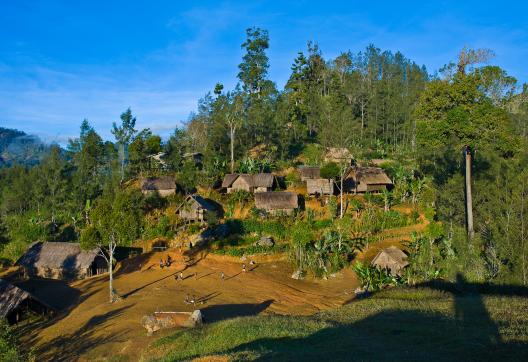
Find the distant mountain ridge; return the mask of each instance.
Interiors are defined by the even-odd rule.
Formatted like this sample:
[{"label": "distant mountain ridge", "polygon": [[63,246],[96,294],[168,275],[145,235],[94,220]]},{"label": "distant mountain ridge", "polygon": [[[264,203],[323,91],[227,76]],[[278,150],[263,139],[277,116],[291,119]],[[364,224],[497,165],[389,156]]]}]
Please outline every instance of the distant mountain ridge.
[{"label": "distant mountain ridge", "polygon": [[29,135],[22,131],[0,127],[0,167],[10,166],[16,163],[26,165],[33,165],[38,164],[49,150],[49,146],[42,142],[39,137],[33,135]]}]

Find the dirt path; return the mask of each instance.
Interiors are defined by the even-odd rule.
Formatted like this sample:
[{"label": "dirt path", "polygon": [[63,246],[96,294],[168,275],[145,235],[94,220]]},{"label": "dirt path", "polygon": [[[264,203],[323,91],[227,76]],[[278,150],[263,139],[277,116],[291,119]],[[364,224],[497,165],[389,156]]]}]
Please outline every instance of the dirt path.
[{"label": "dirt path", "polygon": [[[127,360],[136,360],[145,347],[152,341],[140,324],[142,316],[157,311],[190,311],[201,308],[207,323],[233,317],[266,313],[309,315],[320,310],[339,306],[350,300],[357,285],[356,277],[349,268],[326,280],[307,280],[299,281],[291,279],[292,268],[286,260],[258,260],[255,266],[249,266],[249,260],[245,261],[248,271],[242,272],[242,262],[232,258],[210,255],[183,271],[184,281],[176,281],[174,277],[184,266],[173,252],[176,263],[170,268],[160,269],[156,262],[167,253],[152,254],[147,260],[143,255],[141,260],[124,266],[115,279],[116,290],[125,298],[115,304],[109,304],[107,277],[99,277],[77,282],[69,286],[79,292],[79,302],[66,315],[25,333],[24,341],[37,348],[39,360],[92,360],[120,355]],[[184,302],[186,294],[194,295],[199,302],[195,307]],[[221,271],[226,275],[223,281],[220,277]],[[158,337],[171,331],[158,333]]]}]

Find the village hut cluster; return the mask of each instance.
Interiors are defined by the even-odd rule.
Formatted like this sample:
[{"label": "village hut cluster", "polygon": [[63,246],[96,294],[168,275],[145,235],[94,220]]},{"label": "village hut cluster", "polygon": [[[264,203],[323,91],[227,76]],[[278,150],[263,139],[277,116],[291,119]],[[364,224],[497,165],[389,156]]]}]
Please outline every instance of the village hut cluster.
[{"label": "village hut cluster", "polygon": [[[390,189],[393,184],[391,180],[382,168],[378,167],[365,167],[356,164],[349,150],[345,148],[329,148],[324,158],[325,162],[333,162],[346,168],[344,178],[343,192],[350,193],[364,193],[368,192],[375,193],[381,192],[384,189]],[[305,182],[308,195],[324,196],[325,195],[334,195],[338,189],[334,180],[321,177],[321,168],[318,166],[309,166],[303,165],[298,170],[300,175],[301,181]]]}]

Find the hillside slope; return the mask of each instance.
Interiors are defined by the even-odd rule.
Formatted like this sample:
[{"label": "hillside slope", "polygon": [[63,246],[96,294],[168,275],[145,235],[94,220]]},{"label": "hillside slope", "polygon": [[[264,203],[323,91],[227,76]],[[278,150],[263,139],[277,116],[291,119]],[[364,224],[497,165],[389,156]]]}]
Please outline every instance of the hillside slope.
[{"label": "hillside slope", "polygon": [[434,288],[409,288],[388,290],[369,298],[353,302],[343,307],[308,317],[282,316],[253,316],[222,321],[194,330],[173,333],[156,341],[143,355],[144,361],[209,360],[225,361],[234,360],[300,360],[304,361],[375,360],[528,360],[528,300],[525,289],[522,296],[514,296],[510,288],[498,288],[491,291],[491,295],[454,293]]}]

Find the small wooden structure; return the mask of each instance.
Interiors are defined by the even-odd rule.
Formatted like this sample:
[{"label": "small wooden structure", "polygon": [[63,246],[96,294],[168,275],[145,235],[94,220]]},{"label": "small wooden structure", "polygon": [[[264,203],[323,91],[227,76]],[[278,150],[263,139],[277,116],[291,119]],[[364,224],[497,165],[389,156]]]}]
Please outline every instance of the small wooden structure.
[{"label": "small wooden structure", "polygon": [[190,153],[185,153],[183,156],[184,159],[188,161],[193,161],[196,166],[201,166],[203,161],[203,154],[199,152],[188,152]]},{"label": "small wooden structure", "polygon": [[353,180],[353,191],[361,193],[370,192],[375,193],[379,192],[384,189],[390,188],[393,184],[391,180],[387,175],[383,169],[376,167],[358,167],[350,173]]},{"label": "small wooden structure", "polygon": [[305,181],[311,179],[319,179],[320,177],[320,167],[318,166],[300,166],[299,170],[301,181]]},{"label": "small wooden structure", "polygon": [[200,195],[189,195],[185,200],[178,208],[176,212],[182,219],[190,221],[198,221],[203,222],[207,220],[208,214],[210,212],[216,212],[218,211],[215,206]]},{"label": "small wooden structure", "polygon": [[25,314],[30,311],[41,315],[45,314],[54,313],[53,309],[45,303],[39,300],[28,292],[0,278],[0,318],[5,318],[9,324],[13,324],[17,323],[24,318]]},{"label": "small wooden structure", "polygon": [[141,190],[143,194],[159,193],[160,196],[164,197],[175,194],[177,191],[177,185],[173,176],[162,176],[160,177],[145,178],[141,180]]},{"label": "small wooden structure", "polygon": [[371,262],[371,265],[377,268],[384,269],[388,270],[391,275],[398,276],[402,274],[403,270],[408,264],[408,256],[401,250],[395,246],[391,246],[380,251]]},{"label": "small wooden structure", "polygon": [[290,192],[281,191],[279,192],[263,192],[255,193],[255,207],[258,209],[264,210],[271,214],[285,213],[288,214],[299,207],[298,201],[298,197],[296,193]]},{"label": "small wooden structure", "polygon": [[329,148],[328,148],[324,158],[325,162],[333,162],[339,164],[345,164],[350,165],[352,164],[353,156],[350,151],[346,148],[337,148],[331,147]]},{"label": "small wooden structure", "polygon": [[30,277],[35,276],[53,279],[80,279],[107,272],[107,264],[105,259],[99,254],[98,250],[83,251],[78,243],[58,242],[36,242],[31,245],[24,255],[23,254],[15,264],[23,268],[25,274]]},{"label": "small wooden structure", "polygon": [[306,179],[307,190],[308,195],[334,195],[334,181],[331,179],[325,179],[319,178],[317,179]]},{"label": "small wooden structure", "polygon": [[275,182],[274,176],[270,173],[261,173],[257,174],[226,174],[221,187],[226,189],[228,194],[240,190],[242,190],[253,193],[270,191],[273,189]]}]

